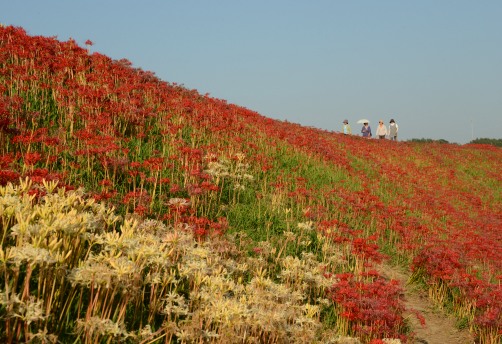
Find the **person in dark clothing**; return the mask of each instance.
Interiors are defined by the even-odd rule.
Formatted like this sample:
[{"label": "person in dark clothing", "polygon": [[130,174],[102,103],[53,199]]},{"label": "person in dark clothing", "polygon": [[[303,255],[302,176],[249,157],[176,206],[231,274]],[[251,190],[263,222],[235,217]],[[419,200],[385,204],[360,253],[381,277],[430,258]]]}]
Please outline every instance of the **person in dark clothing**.
[{"label": "person in dark clothing", "polygon": [[394,119],[392,119],[391,118],[388,133],[389,131],[389,139],[392,140],[397,141],[398,133],[398,126]]},{"label": "person in dark clothing", "polygon": [[362,128],[361,131],[363,137],[371,138],[372,137],[371,126],[370,128],[369,123],[365,122],[367,123],[364,123]]}]

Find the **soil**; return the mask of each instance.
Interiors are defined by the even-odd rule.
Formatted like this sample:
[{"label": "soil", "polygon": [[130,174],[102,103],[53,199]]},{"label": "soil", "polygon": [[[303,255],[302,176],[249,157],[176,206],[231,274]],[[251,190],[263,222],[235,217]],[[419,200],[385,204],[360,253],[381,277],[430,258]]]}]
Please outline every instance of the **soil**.
[{"label": "soil", "polygon": [[[382,276],[399,281],[404,290],[404,297],[405,305],[407,310],[405,316],[415,334],[413,344],[475,344],[474,336],[467,329],[459,329],[456,325],[456,321],[454,317],[445,313],[436,307],[428,297],[426,293],[414,286],[407,283],[410,274],[395,267],[391,267],[387,265],[380,265],[379,270]],[[415,313],[418,312],[425,320],[425,324],[422,326],[420,321]]]}]

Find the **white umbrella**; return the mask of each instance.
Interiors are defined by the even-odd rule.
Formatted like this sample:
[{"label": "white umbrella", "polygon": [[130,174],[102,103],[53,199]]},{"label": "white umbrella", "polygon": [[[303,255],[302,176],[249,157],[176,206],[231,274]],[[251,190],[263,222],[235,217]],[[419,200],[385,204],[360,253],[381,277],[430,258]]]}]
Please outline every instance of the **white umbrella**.
[{"label": "white umbrella", "polygon": [[370,123],[369,120],[365,119],[361,119],[356,122],[359,124]]}]

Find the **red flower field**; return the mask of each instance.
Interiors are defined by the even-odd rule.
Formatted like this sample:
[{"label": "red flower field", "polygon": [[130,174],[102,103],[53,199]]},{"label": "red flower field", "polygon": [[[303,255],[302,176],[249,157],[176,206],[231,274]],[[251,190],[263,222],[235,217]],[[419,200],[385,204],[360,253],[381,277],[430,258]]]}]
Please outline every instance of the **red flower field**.
[{"label": "red flower field", "polygon": [[377,273],[379,264],[402,267],[411,273],[410,281],[429,293],[431,301],[466,325],[479,343],[500,343],[502,336],[502,149],[491,146],[369,140],[267,118],[253,111],[158,79],[153,73],[134,68],[128,60],[116,61],[78,46],[75,41],[60,42],[54,38],[30,36],[21,28],[0,26],[0,233],[2,238],[0,257],[0,340],[9,343],[39,339],[44,342],[66,341],[91,343],[115,340],[143,343],[166,342],[322,342],[328,338],[355,337],[365,343],[396,339],[408,343],[415,337],[405,318],[401,284]]}]

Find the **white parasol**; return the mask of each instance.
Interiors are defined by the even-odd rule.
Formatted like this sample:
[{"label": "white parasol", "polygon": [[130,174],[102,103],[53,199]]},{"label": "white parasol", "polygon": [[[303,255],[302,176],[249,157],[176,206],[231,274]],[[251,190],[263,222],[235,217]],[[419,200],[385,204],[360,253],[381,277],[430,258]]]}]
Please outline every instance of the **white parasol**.
[{"label": "white parasol", "polygon": [[370,123],[369,120],[365,119],[361,119],[356,122],[359,124]]}]

